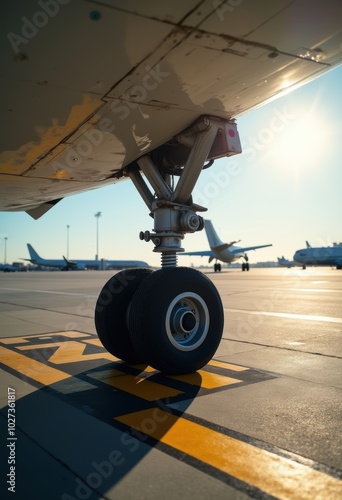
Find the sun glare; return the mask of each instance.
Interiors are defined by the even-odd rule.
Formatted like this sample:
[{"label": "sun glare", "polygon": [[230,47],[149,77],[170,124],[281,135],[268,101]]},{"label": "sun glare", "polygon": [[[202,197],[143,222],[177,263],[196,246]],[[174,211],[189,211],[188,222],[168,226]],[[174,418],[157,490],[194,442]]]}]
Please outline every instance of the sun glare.
[{"label": "sun glare", "polygon": [[319,167],[324,158],[324,154],[328,145],[328,131],[325,124],[315,115],[311,114],[306,115],[298,113],[294,119],[290,121],[284,129],[275,139],[272,155],[276,162],[276,165],[286,170],[290,173],[306,173],[311,169]]}]

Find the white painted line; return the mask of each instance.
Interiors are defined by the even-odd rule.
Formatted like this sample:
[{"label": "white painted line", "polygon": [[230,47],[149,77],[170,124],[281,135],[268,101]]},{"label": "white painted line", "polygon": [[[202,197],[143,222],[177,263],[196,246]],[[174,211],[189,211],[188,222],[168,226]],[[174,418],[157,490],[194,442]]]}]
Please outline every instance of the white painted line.
[{"label": "white painted line", "polygon": [[30,293],[41,293],[48,294],[67,295],[98,298],[97,297],[97,295],[90,294],[86,294],[70,292],[63,292],[44,290],[34,290],[24,289],[8,288],[0,287],[0,290],[11,291],[23,292]]},{"label": "white painted line", "polygon": [[285,290],[287,291],[291,291],[308,292],[314,292],[318,293],[322,292],[337,293],[342,293],[342,289],[323,289],[297,288],[289,288]]},{"label": "white painted line", "polygon": [[274,312],[255,311],[239,309],[225,308],[224,309],[225,312],[239,313],[268,316],[279,317],[283,318],[300,320],[309,321],[317,321],[334,323],[338,323],[342,324],[342,318],[331,317],[327,316],[320,316],[300,314]]}]

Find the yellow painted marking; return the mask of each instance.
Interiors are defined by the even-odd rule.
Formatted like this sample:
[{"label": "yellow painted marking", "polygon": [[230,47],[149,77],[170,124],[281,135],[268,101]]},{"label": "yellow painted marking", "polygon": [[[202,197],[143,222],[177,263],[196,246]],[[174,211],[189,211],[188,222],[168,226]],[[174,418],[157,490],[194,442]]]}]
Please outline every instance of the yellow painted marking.
[{"label": "yellow painted marking", "polygon": [[144,364],[137,364],[139,365],[134,365],[134,368],[141,370],[148,373],[157,373],[157,370],[156,370],[150,366],[148,366]]},{"label": "yellow painted marking", "polygon": [[102,343],[99,338],[94,338],[90,339],[82,339],[82,341],[87,343],[98,347],[102,347],[104,350],[104,347]]},{"label": "yellow painted marking", "polygon": [[39,334],[27,336],[18,337],[4,338],[0,340],[1,343],[7,344],[13,344],[26,343],[30,342],[30,339],[40,338],[45,339],[43,338],[48,338],[56,336],[64,336],[68,338],[73,338],[88,337],[91,335],[89,334],[72,331],[65,331],[61,332],[55,332],[47,334]]},{"label": "yellow painted marking", "polygon": [[115,419],[154,438],[159,441],[193,457],[222,471],[279,499],[286,500],[312,500],[341,499],[342,481],[304,465],[251,445],[171,414],[159,409],[152,408],[121,416]]},{"label": "yellow painted marking", "polygon": [[[211,360],[208,364],[212,366],[218,367],[233,371],[239,372],[246,371],[250,370],[250,368],[236,365],[229,363],[213,360]],[[135,368],[151,373],[157,373],[157,370],[149,366],[147,366],[143,364],[138,364],[140,365],[134,365]],[[92,343],[92,341],[85,340],[85,342],[90,343]],[[192,384],[195,382],[188,382]],[[176,375],[175,377],[171,377],[173,378],[177,378]],[[233,380],[238,380],[236,379],[230,379]],[[194,385],[198,385],[197,383]],[[200,371],[197,372],[200,373]],[[180,380],[182,380],[181,377]],[[182,377],[184,376],[179,376]],[[226,385],[228,384],[223,384]],[[207,387],[210,388],[212,387]]]},{"label": "yellow painted marking", "polygon": [[83,353],[87,346],[83,343],[74,341],[65,341],[63,342],[53,342],[45,344],[41,344],[20,346],[17,348],[21,350],[44,349],[54,347],[58,347],[57,351],[51,355],[48,361],[55,364],[73,363],[99,359],[107,359],[110,361],[114,361],[118,359],[106,351],[100,353],[84,354]]},{"label": "yellow painted marking", "polygon": [[192,385],[196,385],[208,389],[212,389],[242,382],[241,380],[208,372],[204,370],[199,370],[193,373],[177,376],[169,377],[178,380],[188,383]]},{"label": "yellow painted marking", "polygon": [[45,385],[52,384],[71,377],[71,375],[54,368],[48,366],[24,355],[0,346],[0,355],[1,363],[13,369],[20,374],[31,378]]},{"label": "yellow painted marking", "polygon": [[[70,107],[67,119],[61,117],[52,119],[50,127],[36,127],[36,131],[40,137],[35,142],[31,141],[27,142],[16,150],[6,150],[0,153],[0,169],[1,173],[20,174],[35,164],[38,158],[45,157],[47,153],[57,146],[57,150],[54,154],[59,153],[65,150],[67,145],[62,143],[63,139],[79,128],[96,110],[101,108],[103,105],[97,96],[83,93],[79,98],[80,103]],[[46,159],[41,161],[40,167],[36,165],[34,171],[41,174],[41,171],[48,162]],[[49,178],[54,178],[54,170],[51,166]],[[86,128],[89,129],[92,125],[91,121],[87,123]],[[59,124],[59,120],[64,121]]]},{"label": "yellow painted marking", "polygon": [[211,360],[209,363],[209,365],[226,369],[239,372],[244,371],[250,370],[250,368],[245,367],[232,364],[219,361],[215,360]]},{"label": "yellow painted marking", "polygon": [[163,398],[174,397],[184,393],[179,390],[153,382],[143,377],[126,374],[117,370],[111,370],[105,372],[93,373],[87,376],[99,380],[111,386],[129,393],[148,401],[155,401]]}]

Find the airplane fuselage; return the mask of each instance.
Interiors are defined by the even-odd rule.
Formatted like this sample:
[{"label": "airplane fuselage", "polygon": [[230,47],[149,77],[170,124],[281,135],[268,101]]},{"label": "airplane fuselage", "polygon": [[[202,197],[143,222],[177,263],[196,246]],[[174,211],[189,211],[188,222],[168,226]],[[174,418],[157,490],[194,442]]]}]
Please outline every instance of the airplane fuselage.
[{"label": "airplane fuselage", "polygon": [[42,267],[53,267],[65,270],[96,270],[119,269],[138,267],[148,267],[147,262],[132,260],[107,260],[103,259],[69,260],[67,258],[59,259],[44,259],[34,249],[31,244],[27,244],[28,250],[30,255],[30,259],[23,259],[29,261],[33,264]]},{"label": "airplane fuselage", "polygon": [[147,267],[147,263],[142,261],[133,261],[117,260],[113,261],[109,260],[75,260],[68,264],[64,260],[54,259],[30,259],[30,263],[43,267],[52,267],[61,269],[80,270],[97,270],[116,269],[120,269],[130,267]]},{"label": "airplane fuselage", "polygon": [[[238,247],[232,246],[231,249],[218,250],[214,248],[210,248],[215,256],[214,258],[226,263],[231,263],[239,259],[244,256],[244,252],[238,252]],[[237,251],[233,253],[231,250],[236,250]]]},{"label": "airplane fuselage", "polygon": [[335,266],[339,269],[342,269],[342,245],[338,245],[331,247],[319,247],[313,248],[313,247],[302,249],[296,251],[293,258],[297,262],[301,263],[302,265],[315,266]]}]

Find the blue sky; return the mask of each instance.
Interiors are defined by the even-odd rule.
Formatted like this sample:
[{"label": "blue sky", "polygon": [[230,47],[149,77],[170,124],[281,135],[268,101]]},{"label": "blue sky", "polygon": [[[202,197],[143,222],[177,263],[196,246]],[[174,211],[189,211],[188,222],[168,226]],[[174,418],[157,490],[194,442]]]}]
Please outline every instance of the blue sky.
[{"label": "blue sky", "polygon": [[[237,123],[243,150],[241,155],[216,161],[213,166],[202,173],[194,194],[194,202],[207,205],[206,218],[210,218],[223,241],[241,240],[240,245],[245,246],[273,243],[272,247],[248,253],[251,262],[273,260],[282,255],[291,259],[296,249],[304,248],[306,239],[314,246],[325,246],[342,240],[342,168],[339,148],[342,143],[342,66],[304,86],[238,119]],[[7,262],[18,261],[20,257],[28,257],[26,243],[31,243],[41,256],[47,258],[59,258],[67,253],[67,225],[69,225],[69,259],[96,258],[96,213],[100,211],[102,215],[99,219],[99,257],[110,259],[138,259],[147,261],[151,265],[159,265],[159,255],[152,252],[153,244],[139,241],[139,231],[152,229],[153,225],[146,206],[129,180],[115,185],[66,198],[36,222],[25,213],[0,213],[0,263],[4,260],[6,236],[7,238]],[[204,231],[185,237],[183,244],[186,250],[203,250],[208,248],[206,237]],[[206,264],[206,258],[179,257],[181,265]]]}]

